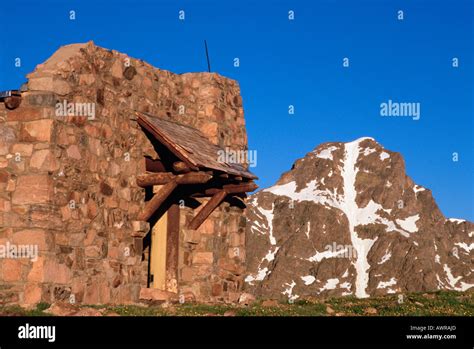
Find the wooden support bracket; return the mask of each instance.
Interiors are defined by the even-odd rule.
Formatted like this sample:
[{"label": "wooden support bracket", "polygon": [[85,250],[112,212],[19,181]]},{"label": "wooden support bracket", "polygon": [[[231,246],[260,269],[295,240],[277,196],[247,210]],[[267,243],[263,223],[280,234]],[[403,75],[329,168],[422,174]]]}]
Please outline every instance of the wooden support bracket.
[{"label": "wooden support bracket", "polygon": [[145,207],[142,212],[138,215],[137,220],[140,221],[147,221],[170,195],[176,187],[177,185],[176,181],[171,181],[163,186],[153,197],[151,200],[146,203]]},{"label": "wooden support bracket", "polygon": [[214,210],[224,199],[227,195],[227,192],[224,190],[220,190],[212,196],[212,197],[206,204],[197,214],[190,223],[188,227],[189,229],[194,230],[198,229],[200,226],[208,217]]}]

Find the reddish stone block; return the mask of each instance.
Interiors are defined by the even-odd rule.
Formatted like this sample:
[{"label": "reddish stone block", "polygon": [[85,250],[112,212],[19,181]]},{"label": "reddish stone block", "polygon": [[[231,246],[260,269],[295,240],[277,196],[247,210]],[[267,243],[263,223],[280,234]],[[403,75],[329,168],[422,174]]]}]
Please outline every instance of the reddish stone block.
[{"label": "reddish stone block", "polygon": [[48,76],[38,77],[30,76],[29,78],[28,85],[28,89],[31,91],[52,91],[53,87],[53,78],[52,76]]},{"label": "reddish stone block", "polygon": [[227,297],[230,302],[234,303],[238,302],[240,295],[240,293],[238,292],[228,292]]},{"label": "reddish stone block", "polygon": [[85,256],[89,258],[99,258],[101,255],[101,250],[98,246],[94,245],[90,246],[87,246],[85,249]]},{"label": "reddish stone block", "polygon": [[194,244],[198,244],[201,239],[201,236],[200,231],[192,229],[183,229],[184,241],[184,242]]},{"label": "reddish stone block", "polygon": [[68,157],[78,160],[80,160],[82,157],[78,146],[73,144],[74,145],[69,146],[66,151]]},{"label": "reddish stone block", "polygon": [[28,82],[28,89],[32,91],[50,91],[62,96],[69,94],[71,92],[71,88],[67,82],[61,79],[56,78],[52,76],[46,76],[34,77],[32,76]]},{"label": "reddish stone block", "polygon": [[122,79],[123,77],[123,72],[124,62],[119,61],[121,60],[116,60],[113,64],[110,70],[112,76],[118,79]]},{"label": "reddish stone block", "polygon": [[43,272],[44,261],[44,257],[38,257],[38,259],[32,263],[32,267],[29,272],[27,278],[28,281],[37,282],[42,282],[43,280],[43,276],[44,270]]},{"label": "reddish stone block", "polygon": [[222,258],[218,260],[218,266],[223,270],[228,271],[234,274],[239,275],[245,272],[245,267],[237,263],[234,259]]},{"label": "reddish stone block", "polygon": [[11,204],[9,199],[4,198],[0,197],[0,212],[9,212],[11,209]]},{"label": "reddish stone block", "polygon": [[194,280],[194,276],[196,273],[194,269],[186,266],[181,269],[181,276],[180,280],[183,282],[191,282]]},{"label": "reddish stone block", "polygon": [[6,170],[0,170],[0,183],[7,183],[10,177],[9,171],[8,173]]},{"label": "reddish stone block", "polygon": [[196,274],[199,278],[211,276],[213,272],[213,265],[211,264],[201,264],[197,266],[197,270]]},{"label": "reddish stone block", "polygon": [[99,282],[97,286],[97,287],[99,291],[99,302],[102,304],[106,304],[110,303],[111,299],[111,289],[107,281],[108,280],[104,280],[100,282]]},{"label": "reddish stone block", "polygon": [[212,285],[211,295],[214,296],[221,296],[223,292],[223,287],[221,283],[216,283]]},{"label": "reddish stone block", "polygon": [[240,235],[237,233],[231,233],[229,237],[229,245],[232,247],[236,247],[240,246]]},{"label": "reddish stone block", "polygon": [[59,263],[55,260],[51,259],[46,259],[43,257],[38,257],[37,261],[33,262],[33,265],[28,275],[28,280],[35,282],[48,282],[62,284],[70,284],[72,276],[71,270],[64,264]]},{"label": "reddish stone block", "polygon": [[208,138],[210,139],[214,137],[217,137],[218,133],[218,124],[215,122],[207,122],[200,127],[200,131]]},{"label": "reddish stone block", "polygon": [[33,283],[29,283],[25,285],[24,296],[23,301],[25,305],[32,305],[41,302],[42,298],[42,289],[40,285]]},{"label": "reddish stone block", "polygon": [[20,132],[20,140],[24,142],[50,142],[51,140],[52,133],[54,122],[54,120],[48,119],[44,119],[40,120],[32,121],[23,123]]},{"label": "reddish stone block", "polygon": [[4,282],[13,282],[21,280],[21,276],[22,264],[20,260],[16,259],[4,259],[2,262],[2,277]]},{"label": "reddish stone block", "polygon": [[82,85],[92,85],[95,81],[95,75],[91,74],[80,74],[79,77],[79,84]]},{"label": "reddish stone block", "polygon": [[211,235],[214,234],[215,225],[212,217],[209,217],[204,221],[198,229],[197,231],[201,234],[207,235]]},{"label": "reddish stone block", "polygon": [[50,149],[44,149],[42,150],[38,150],[34,152],[30,160],[30,168],[43,170],[44,171],[55,171],[59,169],[59,163]]},{"label": "reddish stone block", "polygon": [[21,155],[21,157],[27,157],[32,155],[33,149],[33,144],[29,143],[17,143],[12,146],[11,151],[13,154],[17,154],[17,153]]},{"label": "reddish stone block", "polygon": [[74,277],[71,283],[71,291],[74,295],[77,302],[81,302],[83,300],[86,283],[87,280],[86,277]]},{"label": "reddish stone block", "polygon": [[13,194],[12,203],[14,205],[35,204],[44,203],[48,203],[52,197],[53,190],[53,186],[51,178],[45,174],[43,175],[28,175],[19,177],[16,186],[16,190]]},{"label": "reddish stone block", "polygon": [[84,295],[83,303],[86,304],[95,304],[99,303],[99,299],[100,299],[99,295],[99,291],[96,285],[94,284],[89,286],[87,286]]},{"label": "reddish stone block", "polygon": [[91,245],[92,244],[94,240],[97,235],[97,231],[94,229],[88,229],[86,235],[85,239],[84,240],[84,245],[87,246]]},{"label": "reddish stone block", "polygon": [[212,264],[213,262],[213,252],[196,252],[193,257],[193,261],[192,259],[193,264]]},{"label": "reddish stone block", "polygon": [[178,297],[176,293],[169,292],[154,288],[141,288],[140,290],[139,299],[143,300],[154,301],[168,301],[172,300],[176,301]]},{"label": "reddish stone block", "polygon": [[7,112],[7,120],[10,121],[30,121],[42,119],[44,114],[42,108],[34,107],[21,107]]},{"label": "reddish stone block", "polygon": [[84,126],[84,129],[88,136],[93,137],[99,137],[100,135],[100,130],[95,126],[91,124],[88,124]]},{"label": "reddish stone block", "polygon": [[21,245],[37,245],[39,251],[44,251],[49,250],[52,243],[52,239],[51,235],[47,231],[40,229],[26,229],[14,233],[12,240],[14,244]]}]

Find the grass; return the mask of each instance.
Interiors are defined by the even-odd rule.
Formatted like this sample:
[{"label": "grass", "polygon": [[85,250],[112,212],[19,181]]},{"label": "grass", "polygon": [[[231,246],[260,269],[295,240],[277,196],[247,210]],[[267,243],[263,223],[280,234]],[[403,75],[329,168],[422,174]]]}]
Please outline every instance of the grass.
[{"label": "grass", "polygon": [[[474,316],[474,292],[465,292],[465,293],[446,291],[430,293],[416,293],[405,295],[400,304],[398,295],[394,295],[364,299],[359,299],[352,297],[336,298],[324,300],[310,299],[298,301],[292,304],[280,302],[269,306],[259,299],[250,306],[220,304],[209,304],[197,303],[168,305],[167,307],[158,305],[148,306],[130,305],[114,306],[104,305],[82,306],[102,310],[104,314],[111,313],[122,316],[223,316],[228,314],[237,316],[365,316],[372,312],[371,316]],[[39,303],[35,309],[25,310],[18,306],[10,306],[0,307],[0,316],[41,316],[50,315],[44,312],[50,305],[46,303]]]}]

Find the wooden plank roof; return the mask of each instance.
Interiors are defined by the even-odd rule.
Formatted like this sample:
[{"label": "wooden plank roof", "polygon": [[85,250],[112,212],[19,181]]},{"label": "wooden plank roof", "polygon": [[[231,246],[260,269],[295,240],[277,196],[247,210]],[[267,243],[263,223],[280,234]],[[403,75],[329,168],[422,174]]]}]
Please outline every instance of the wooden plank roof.
[{"label": "wooden plank roof", "polygon": [[176,122],[159,118],[146,113],[135,111],[139,124],[152,134],[155,138],[172,152],[182,161],[192,168],[203,168],[220,171],[249,179],[257,179],[257,177],[246,169],[241,165],[236,163],[226,163],[218,160],[220,151],[225,151],[220,147],[213,144],[198,130],[189,126],[180,124]]}]

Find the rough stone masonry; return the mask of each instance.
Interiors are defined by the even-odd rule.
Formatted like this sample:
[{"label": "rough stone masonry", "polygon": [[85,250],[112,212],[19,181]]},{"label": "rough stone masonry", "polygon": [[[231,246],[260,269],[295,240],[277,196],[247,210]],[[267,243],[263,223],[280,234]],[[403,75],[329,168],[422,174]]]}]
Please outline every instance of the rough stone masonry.
[{"label": "rough stone masonry", "polygon": [[[118,52],[98,47],[91,43],[64,46],[28,76],[28,81],[21,94],[21,106],[12,110],[0,103],[0,245],[38,245],[38,255],[35,261],[31,258],[0,258],[0,304],[14,304],[31,305],[39,302],[72,301],[80,304],[136,302],[140,297],[148,299],[166,299],[174,292],[155,293],[147,289],[147,249],[142,254],[134,242],[133,221],[144,206],[145,190],[136,185],[136,176],[145,171],[145,157],[156,158],[155,150],[132,116],[134,110],[177,121],[198,129],[214,144],[239,151],[247,150],[247,139],[239,86],[236,82],[212,73],[191,73],[179,75],[157,69],[146,63]],[[240,208],[223,202],[193,235],[180,233],[178,280],[174,294],[181,295],[185,300],[234,301],[238,299],[243,281],[245,266],[245,219]],[[193,216],[193,207],[182,207],[180,223],[183,227]],[[240,249],[240,254],[233,253],[236,247]]]}]

